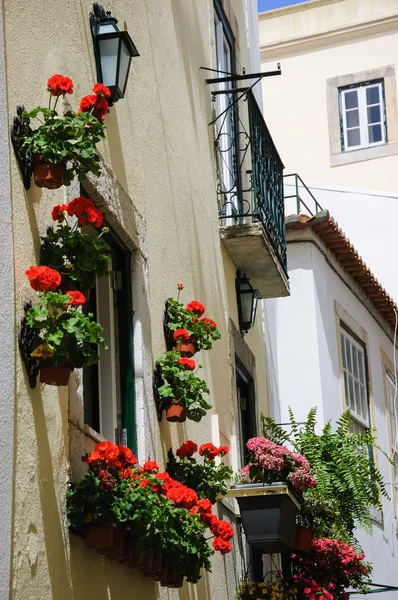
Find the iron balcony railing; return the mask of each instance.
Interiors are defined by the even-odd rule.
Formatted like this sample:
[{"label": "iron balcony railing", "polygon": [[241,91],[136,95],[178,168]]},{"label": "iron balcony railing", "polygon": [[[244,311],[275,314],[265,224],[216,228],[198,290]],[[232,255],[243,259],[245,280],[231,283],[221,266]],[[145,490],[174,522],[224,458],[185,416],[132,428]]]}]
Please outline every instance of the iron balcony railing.
[{"label": "iron balcony railing", "polygon": [[314,195],[297,173],[293,173],[284,175],[284,195],[286,214],[299,214],[306,210],[309,216],[313,216],[322,210],[321,206]]},{"label": "iron balcony railing", "polygon": [[236,91],[221,90],[215,93],[214,98],[217,103],[217,110],[215,146],[217,150],[218,172],[218,196],[220,221],[222,225],[238,225],[259,222],[263,225],[264,231],[273,247],[285,272],[287,271],[286,256],[286,237],[283,188],[283,171],[284,167],[252,91],[248,90],[238,103]]}]

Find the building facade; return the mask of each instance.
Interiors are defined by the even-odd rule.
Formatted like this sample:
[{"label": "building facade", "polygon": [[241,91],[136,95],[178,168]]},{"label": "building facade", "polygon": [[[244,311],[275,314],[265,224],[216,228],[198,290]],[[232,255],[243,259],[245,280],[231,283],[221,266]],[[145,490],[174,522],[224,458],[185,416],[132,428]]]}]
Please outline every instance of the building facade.
[{"label": "building facade", "polygon": [[[231,0],[193,2],[109,2],[104,8],[118,19],[120,29],[127,28],[140,54],[133,61],[124,98],[115,103],[106,117],[106,141],[100,145],[101,173],[57,190],[38,189],[32,182],[26,191],[8,133],[17,104],[29,110],[48,101],[47,79],[56,72],[72,78],[75,93],[63,100],[60,110],[77,109],[79,97],[89,93],[97,79],[89,17],[92,3],[69,0],[66,5],[44,2],[28,5],[4,0],[2,10],[0,77],[3,101],[0,108],[2,169],[1,182],[3,235],[1,239],[2,307],[2,374],[1,443],[3,466],[0,494],[2,553],[0,575],[1,597],[17,600],[104,598],[159,597],[159,586],[141,575],[86,548],[82,540],[68,532],[64,497],[68,480],[78,481],[85,469],[80,457],[106,438],[132,447],[142,463],[149,455],[164,466],[168,450],[188,439],[231,446],[231,464],[236,470],[243,461],[243,438],[255,434],[259,411],[268,413],[266,363],[261,314],[244,339],[240,331],[236,287],[236,271],[244,273],[265,298],[289,294],[286,266],[282,188],[279,184],[272,201],[278,208],[278,240],[273,239],[270,226],[253,204],[253,187],[244,187],[252,209],[241,213],[243,162],[231,177],[229,167],[234,159],[227,146],[221,162],[216,144],[222,128],[219,116],[228,106],[226,88],[231,82],[205,83],[216,74],[209,69],[237,73],[259,67],[255,1]],[[24,272],[40,261],[40,238],[51,223],[51,208],[82,194],[90,198],[103,213],[110,231],[107,241],[112,255],[112,275],[99,280],[90,302],[104,328],[110,349],[102,353],[94,384],[92,374],[75,370],[68,388],[38,385],[32,388],[18,349],[17,333],[25,302],[34,297]],[[166,298],[175,295],[177,282],[184,283],[183,299],[199,299],[220,327],[222,337],[211,352],[200,357],[213,408],[201,422],[176,425],[158,421],[152,383],[155,361],[165,350],[163,319]],[[219,598],[234,594],[241,572],[241,548],[237,539],[231,555],[214,557],[211,574],[206,574],[196,586],[185,585],[182,595]],[[268,139],[260,107],[252,94],[248,128],[255,118],[262,128],[258,143]],[[235,514],[227,503],[219,505],[219,512],[234,523]],[[253,152],[249,149],[244,164],[251,164]],[[279,161],[278,182],[283,172]]]},{"label": "building facade", "polygon": [[[259,24],[262,69],[267,71],[280,61],[282,77],[263,80],[264,110],[276,143],[285,161],[286,173],[299,173],[323,207],[329,209],[336,219],[343,223],[355,245],[361,250],[364,259],[394,297],[398,294],[396,269],[385,261],[386,248],[396,254],[397,248],[394,223],[396,218],[397,190],[394,174],[397,164],[397,122],[396,50],[398,46],[396,26],[398,16],[396,2],[386,0],[375,3],[368,0],[315,0],[282,9],[260,13]],[[286,178],[286,186],[291,194],[295,187],[294,178]],[[294,210],[287,205],[287,215]]]}]

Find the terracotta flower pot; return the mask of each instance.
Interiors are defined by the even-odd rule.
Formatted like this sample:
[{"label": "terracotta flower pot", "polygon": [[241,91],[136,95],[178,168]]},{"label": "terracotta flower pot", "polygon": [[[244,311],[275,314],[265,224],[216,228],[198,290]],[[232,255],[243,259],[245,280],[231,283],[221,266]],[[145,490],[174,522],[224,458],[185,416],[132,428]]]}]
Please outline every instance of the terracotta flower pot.
[{"label": "terracotta flower pot", "polygon": [[104,549],[112,548],[113,543],[114,528],[108,527],[101,525],[94,525],[86,529],[84,533],[84,537],[86,545],[91,548]]},{"label": "terracotta flower pot", "polygon": [[299,525],[296,525],[296,530],[294,546],[294,550],[300,552],[307,553],[311,546],[313,540],[315,536],[315,531],[311,529],[303,527]]},{"label": "terracotta flower pot", "polygon": [[197,348],[196,337],[192,336],[191,337],[188,341],[184,342],[177,342],[175,345],[175,350],[180,353],[182,357],[187,357],[189,358],[193,356],[197,352]]},{"label": "terracotta flower pot", "polygon": [[65,169],[65,163],[54,164],[45,162],[40,155],[33,155],[33,168],[34,182],[37,187],[52,189],[60,188],[63,184],[63,177]]},{"label": "terracotta flower pot", "polygon": [[172,422],[177,422],[181,423],[186,421],[186,408],[181,405],[177,399],[172,398],[166,408],[166,417],[167,421]]},{"label": "terracotta flower pot", "polygon": [[63,366],[56,366],[44,364],[40,366],[40,382],[48,385],[61,386],[67,386],[68,384],[71,371],[71,367]]}]

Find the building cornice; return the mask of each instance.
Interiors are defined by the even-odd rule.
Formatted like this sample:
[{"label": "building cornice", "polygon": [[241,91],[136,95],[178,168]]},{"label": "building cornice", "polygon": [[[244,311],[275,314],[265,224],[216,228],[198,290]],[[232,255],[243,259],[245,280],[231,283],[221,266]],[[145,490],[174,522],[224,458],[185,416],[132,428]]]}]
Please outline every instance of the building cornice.
[{"label": "building cornice", "polygon": [[276,56],[280,57],[284,55],[292,54],[316,48],[335,44],[354,39],[372,36],[390,31],[396,31],[398,24],[398,12],[378,18],[373,18],[348,25],[325,30],[318,32],[289,38],[279,41],[260,45],[260,51],[261,59],[267,59]]}]

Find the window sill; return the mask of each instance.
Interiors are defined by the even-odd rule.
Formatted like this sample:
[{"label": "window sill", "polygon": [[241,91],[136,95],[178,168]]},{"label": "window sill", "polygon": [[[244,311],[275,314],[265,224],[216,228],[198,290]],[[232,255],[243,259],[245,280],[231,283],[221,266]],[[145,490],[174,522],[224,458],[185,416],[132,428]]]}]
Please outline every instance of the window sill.
[{"label": "window sill", "polygon": [[398,142],[382,144],[365,148],[332,154],[330,157],[330,166],[334,167],[352,163],[370,160],[398,154]]},{"label": "window sill", "polygon": [[100,442],[108,441],[103,436],[86,424],[84,424],[84,433],[94,441],[97,443],[102,443]]}]

